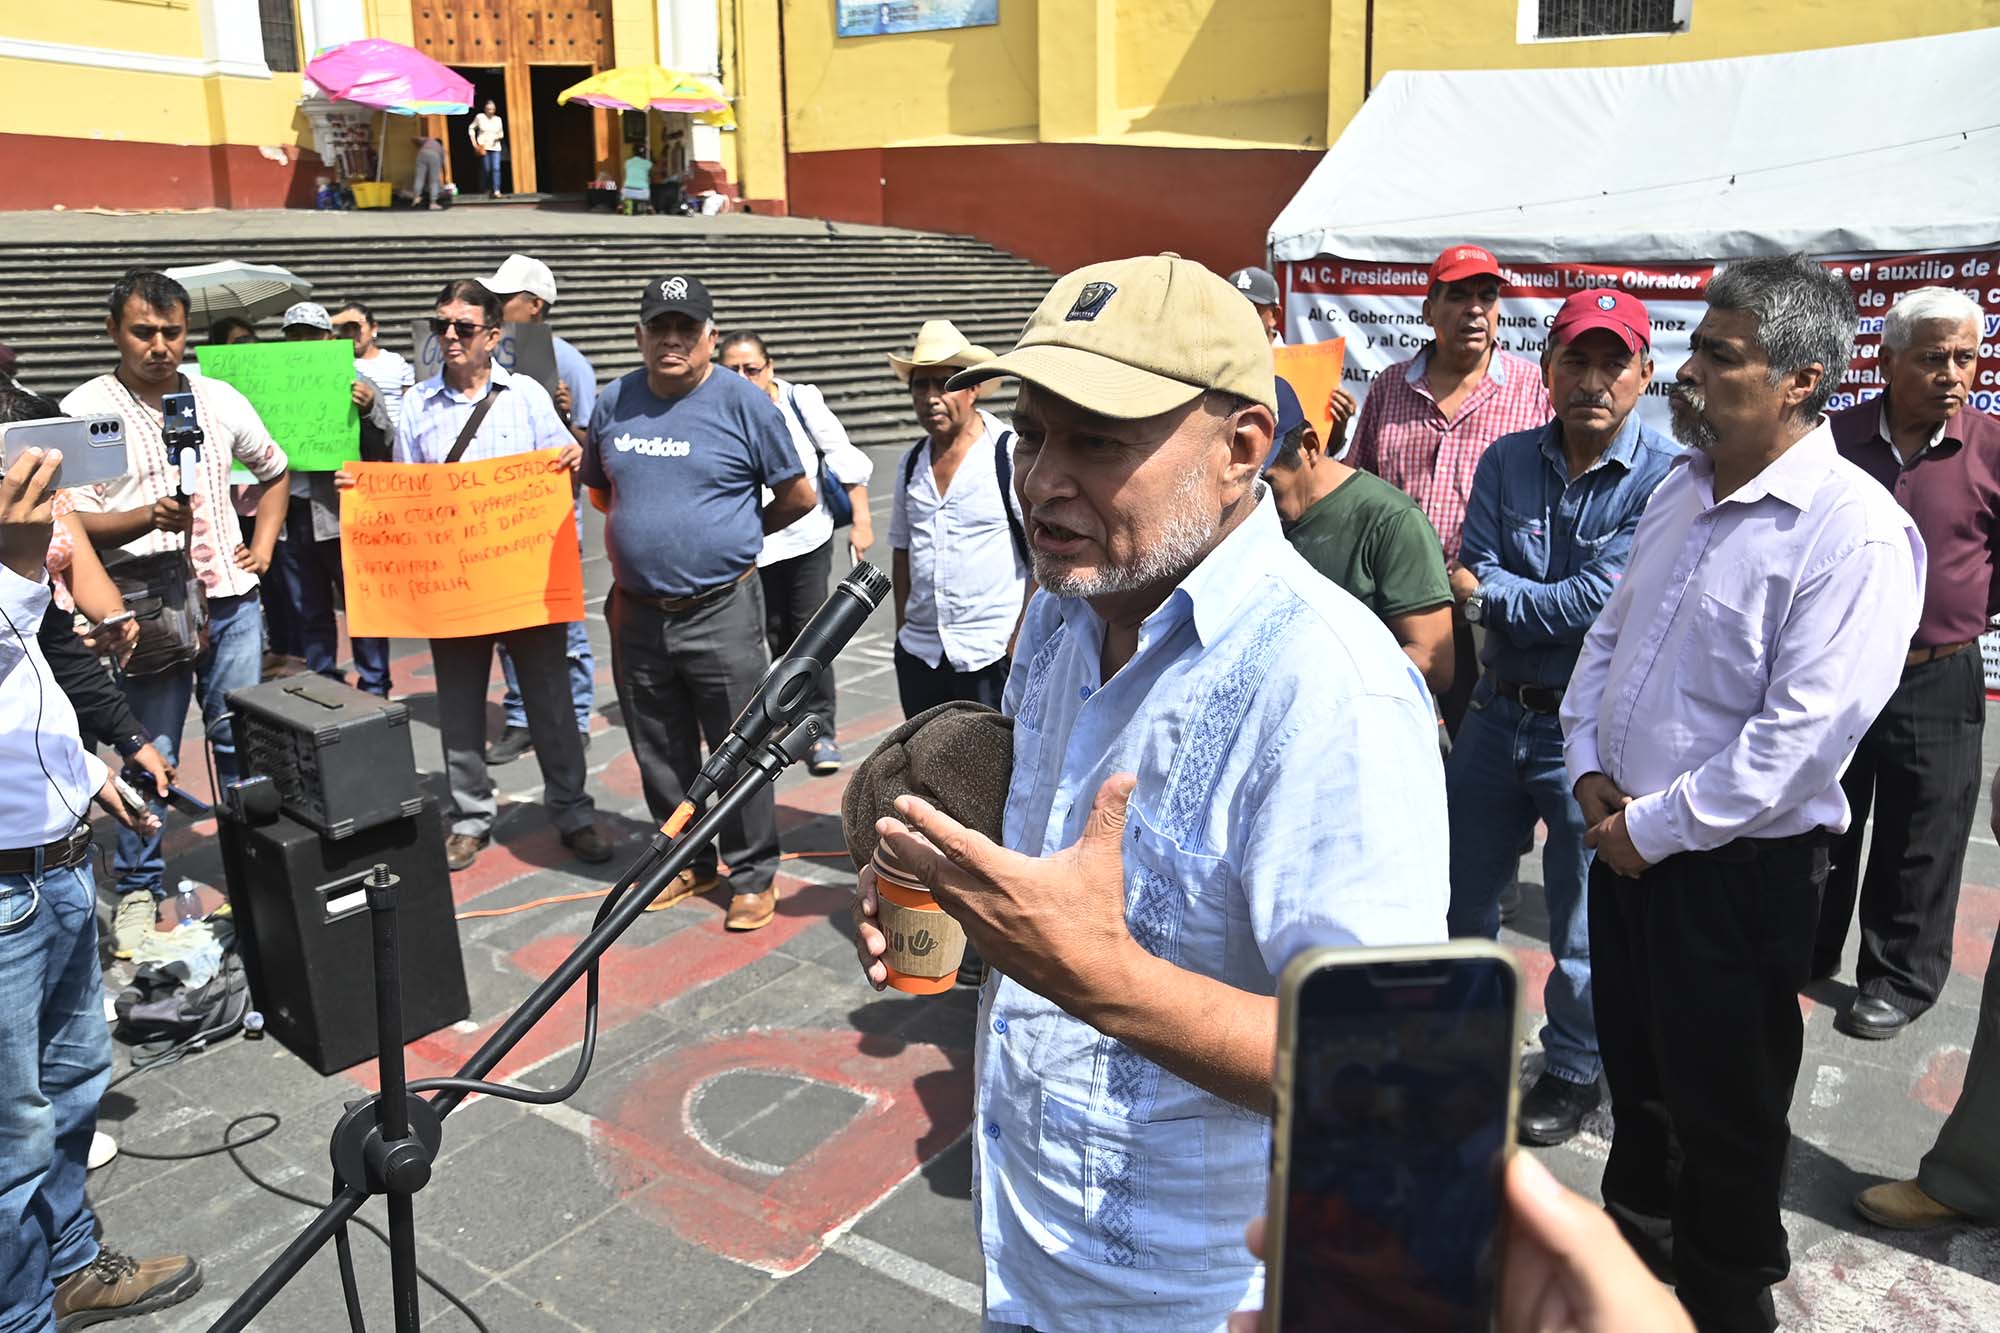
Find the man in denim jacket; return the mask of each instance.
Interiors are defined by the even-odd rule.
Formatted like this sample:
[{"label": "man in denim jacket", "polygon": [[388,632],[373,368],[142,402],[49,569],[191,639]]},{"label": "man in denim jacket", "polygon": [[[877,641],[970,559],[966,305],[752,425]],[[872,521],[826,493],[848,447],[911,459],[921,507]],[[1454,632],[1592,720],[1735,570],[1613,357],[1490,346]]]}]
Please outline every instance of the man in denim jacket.
[{"label": "man in denim jacket", "polygon": [[1458,560],[1449,569],[1453,590],[1470,622],[1484,627],[1483,674],[1446,766],[1451,849],[1451,935],[1497,936],[1500,893],[1515,877],[1524,840],[1538,818],[1547,825],[1543,880],[1554,969],[1545,985],[1544,1070],[1520,1106],[1520,1137],[1532,1145],[1567,1141],[1599,1100],[1600,1063],[1591,1004],[1585,823],[1566,774],[1558,709],[1586,633],[1622,575],[1642,511],[1679,450],[1669,439],[1641,422],[1633,410],[1651,380],[1650,323],[1644,303],[1623,292],[1591,291],[1570,296],[1555,318],[1544,363],[1557,416],[1544,427],[1502,436],[1484,454],[1475,473]]}]

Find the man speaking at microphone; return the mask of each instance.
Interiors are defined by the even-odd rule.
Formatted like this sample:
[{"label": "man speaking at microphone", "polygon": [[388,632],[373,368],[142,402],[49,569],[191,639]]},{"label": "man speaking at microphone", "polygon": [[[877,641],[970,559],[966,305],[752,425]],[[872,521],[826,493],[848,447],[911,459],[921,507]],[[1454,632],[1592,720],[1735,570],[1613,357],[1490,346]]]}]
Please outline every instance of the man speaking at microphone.
[{"label": "man speaking at microphone", "polygon": [[[702,741],[719,746],[767,667],[763,590],[752,574],[765,537],[810,511],[817,500],[780,412],[764,392],[736,373],[715,374],[713,307],[707,288],[691,275],[668,274],[646,284],[636,334],[644,365],[606,387],[593,412],[580,475],[605,514],[614,585],[607,607],[615,687],[653,819],[664,820],[681,801],[700,770]],[[774,797],[766,787],[722,828],[717,843],[730,868],[728,929],[757,930],[774,918],[779,847]],[[720,884],[712,844],[704,867],[684,869],[652,905],[657,910]],[[774,498],[760,510],[761,487],[770,487]]]},{"label": "man speaking at microphone", "polygon": [[[1286,542],[1260,476],[1273,447],[1276,394],[1270,350],[1255,310],[1216,274],[1171,254],[1092,265],[1057,282],[1010,353],[953,377],[954,389],[1002,374],[1020,379],[1015,465],[1037,580],[1005,696],[1015,739],[1001,846],[912,797],[897,810],[929,843],[886,820],[887,840],[961,923],[990,968],[978,1025],[975,1182],[989,1327],[1051,1330],[1214,1329],[1262,1297],[1262,1271],[1241,1243],[1241,1226],[1263,1207],[1278,972],[1303,948],[1442,940],[1447,902],[1444,789],[1428,692],[1375,615],[1308,566]],[[859,953],[872,983],[885,982],[871,873],[861,878]]]}]

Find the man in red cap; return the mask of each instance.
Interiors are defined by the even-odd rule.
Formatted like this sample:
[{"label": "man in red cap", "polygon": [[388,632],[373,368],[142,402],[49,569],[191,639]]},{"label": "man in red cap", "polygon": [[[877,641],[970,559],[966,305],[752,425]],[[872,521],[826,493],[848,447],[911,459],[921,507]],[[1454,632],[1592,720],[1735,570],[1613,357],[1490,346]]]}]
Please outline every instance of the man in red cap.
[{"label": "man in red cap", "polygon": [[[1445,558],[1456,559],[1474,472],[1486,448],[1501,435],[1542,426],[1553,414],[1538,366],[1497,347],[1501,267],[1491,252],[1471,244],[1447,248],[1432,265],[1423,313],[1435,339],[1411,359],[1390,366],[1373,380],[1356,427],[1350,464],[1373,472],[1415,498],[1440,537]],[[1454,625],[1455,685],[1440,702],[1448,729],[1457,732],[1477,671],[1471,632],[1461,617]]]},{"label": "man in red cap", "polygon": [[1671,440],[1642,423],[1634,410],[1651,379],[1650,320],[1642,302],[1623,292],[1587,291],[1568,298],[1555,318],[1543,360],[1558,415],[1544,426],[1503,436],[1487,447],[1474,472],[1458,561],[1449,566],[1452,588],[1467,622],[1484,627],[1484,668],[1447,762],[1451,879],[1450,935],[1497,936],[1500,892],[1515,880],[1522,848],[1538,817],[1549,831],[1543,854],[1543,881],[1554,966],[1545,986],[1544,1069],[1520,1105],[1519,1132],[1523,1142],[1547,1146],[1570,1139],[1599,1100],[1600,1059],[1592,1009],[1585,820],[1566,773],[1559,707],[1586,634],[1623,572],[1642,510],[1679,451]]}]

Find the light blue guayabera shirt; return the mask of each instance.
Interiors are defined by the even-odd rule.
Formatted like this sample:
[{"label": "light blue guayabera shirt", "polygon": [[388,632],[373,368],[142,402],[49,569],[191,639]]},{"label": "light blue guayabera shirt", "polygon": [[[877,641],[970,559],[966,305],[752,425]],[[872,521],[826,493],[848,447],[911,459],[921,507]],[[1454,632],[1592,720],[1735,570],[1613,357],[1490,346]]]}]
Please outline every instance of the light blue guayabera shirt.
[{"label": "light blue guayabera shirt", "polygon": [[[1444,787],[1429,696],[1407,658],[1374,614],[1307,564],[1284,539],[1268,494],[1141,626],[1136,654],[1107,682],[1099,679],[1103,624],[1085,602],[1038,593],[1029,611],[1006,694],[1016,728],[1004,844],[1031,855],[1049,854],[1077,839],[1101,784],[1115,772],[1136,772],[1124,857],[1128,924],[1141,945],[1181,967],[1265,996],[1292,955],[1311,947],[1443,940],[1448,892]],[[1060,1330],[1207,1329],[1262,1295],[1262,1273],[1243,1245],[1243,1226],[1264,1207],[1269,1119],[1199,1090],[998,974],[983,992],[977,1046],[977,1197],[989,1322]]]}]

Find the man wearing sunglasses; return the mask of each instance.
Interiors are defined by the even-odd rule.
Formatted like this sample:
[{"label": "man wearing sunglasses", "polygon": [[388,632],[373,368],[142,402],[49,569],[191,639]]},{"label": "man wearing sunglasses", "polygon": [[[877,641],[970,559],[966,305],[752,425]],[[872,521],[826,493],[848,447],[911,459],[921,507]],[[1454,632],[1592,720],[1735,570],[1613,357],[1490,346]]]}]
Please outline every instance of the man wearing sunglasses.
[{"label": "man wearing sunglasses", "polygon": [[[593,413],[581,471],[596,506],[605,513],[614,587],[607,606],[614,681],[652,817],[664,821],[699,771],[702,740],[718,745],[758,685],[766,666],[766,608],[755,568],[765,537],[812,511],[818,500],[779,410],[762,389],[712,363],[716,340],[711,297],[699,279],[670,273],[648,283],[642,294],[636,338],[644,364],[605,387]],[[730,868],[728,929],[757,930],[774,918],[779,847],[774,799],[768,786],[720,831],[719,849]],[[719,884],[714,844],[705,862],[684,870],[652,905],[656,910]]]},{"label": "man wearing sunglasses", "polygon": [[[485,756],[485,702],[496,642],[506,644],[516,666],[535,754],[545,782],[544,803],[564,842],[583,862],[610,861],[613,850],[594,825],[594,800],[586,793],[583,745],[575,727],[566,653],[567,626],[559,622],[500,633],[431,640],[438,707],[450,797],[447,863],[453,872],[469,867],[488,841],[497,806]],[[561,450],[554,466],[574,471],[582,453],[546,390],[528,376],[515,376],[493,361],[502,322],[501,300],[475,280],[455,280],[440,291],[431,325],[442,351],[442,373],[414,386],[405,396],[394,454],[396,462],[431,464],[479,460],[550,448]]]}]

